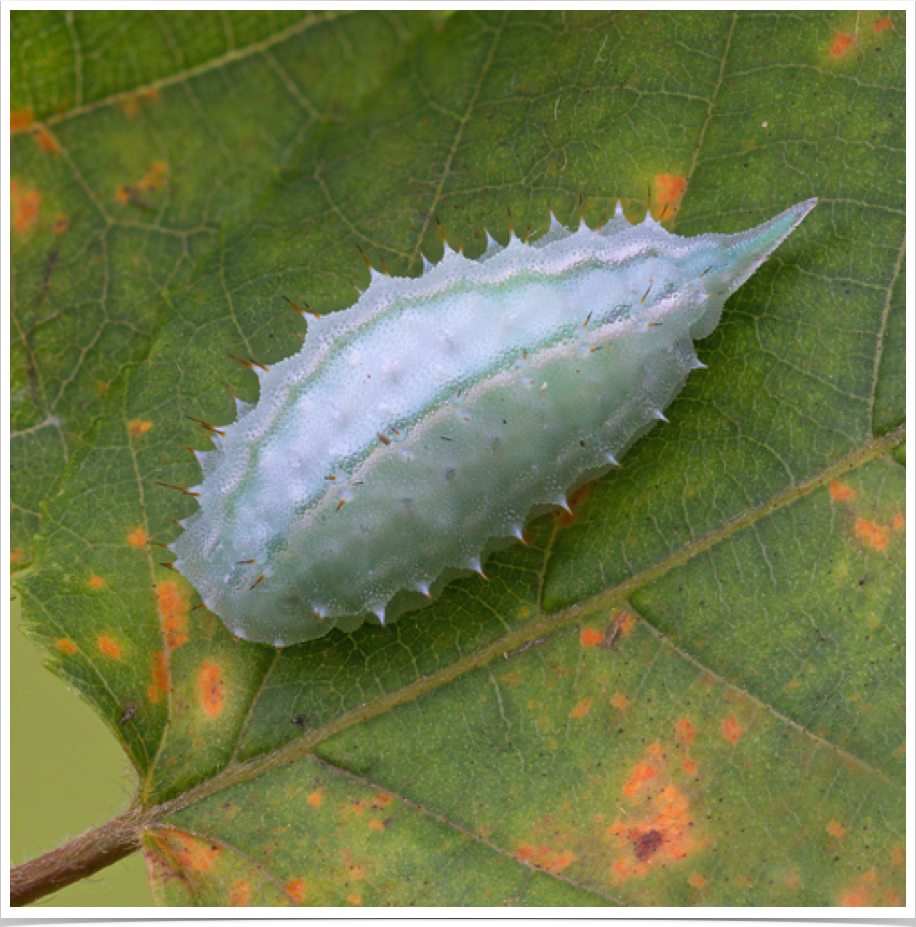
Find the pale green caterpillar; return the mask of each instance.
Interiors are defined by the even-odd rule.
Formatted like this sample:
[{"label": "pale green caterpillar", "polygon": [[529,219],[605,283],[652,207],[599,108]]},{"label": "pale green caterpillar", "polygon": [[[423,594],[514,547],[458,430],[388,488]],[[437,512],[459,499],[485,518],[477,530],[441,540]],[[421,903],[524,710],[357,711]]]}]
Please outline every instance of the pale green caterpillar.
[{"label": "pale green caterpillar", "polygon": [[382,622],[428,601],[456,574],[480,570],[489,551],[520,535],[531,513],[566,504],[568,492],[614,465],[631,444],[655,424],[698,363],[693,344],[716,328],[724,304],[817,203],[812,198],[745,233],[684,238],[668,232],[650,217],[633,227],[620,211],[602,229],[569,231],[554,219],[547,234],[528,245],[514,236],[504,248],[492,240],[480,260],[469,260],[450,249],[418,279],[372,275],[372,283],[351,309],[312,320],[301,352],[260,373],[260,399],[254,407],[240,403],[238,419],[214,438],[214,451],[199,454],[204,480],[194,489],[201,508],[183,523],[184,532],[172,546],[176,567],[192,582],[209,608],[240,638],[283,646],[321,636],[334,627],[352,630],[372,615]]}]

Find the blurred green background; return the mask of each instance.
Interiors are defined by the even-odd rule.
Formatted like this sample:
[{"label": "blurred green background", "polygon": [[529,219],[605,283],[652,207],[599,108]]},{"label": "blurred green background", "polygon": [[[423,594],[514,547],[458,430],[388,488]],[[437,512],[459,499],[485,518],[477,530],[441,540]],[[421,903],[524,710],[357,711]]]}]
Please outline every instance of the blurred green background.
[{"label": "blurred green background", "polygon": [[[74,836],[91,827],[105,822],[128,807],[135,784],[124,753],[94,711],[43,666],[41,653],[18,631],[21,620],[18,597],[12,604],[10,654],[11,679],[10,776],[10,851],[14,866],[56,847],[65,835]],[[138,853],[88,879],[77,883],[38,902],[33,906],[152,906],[142,857]]]}]

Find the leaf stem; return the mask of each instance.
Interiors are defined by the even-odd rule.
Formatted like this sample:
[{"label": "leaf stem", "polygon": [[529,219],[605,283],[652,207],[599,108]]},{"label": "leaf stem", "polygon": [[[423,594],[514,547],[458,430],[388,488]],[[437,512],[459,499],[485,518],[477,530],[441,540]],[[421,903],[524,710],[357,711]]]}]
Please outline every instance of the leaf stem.
[{"label": "leaf stem", "polygon": [[140,847],[140,835],[149,812],[134,808],[98,827],[85,832],[71,841],[39,857],[11,869],[10,878],[10,906],[20,906],[28,904],[89,876],[131,854]]}]

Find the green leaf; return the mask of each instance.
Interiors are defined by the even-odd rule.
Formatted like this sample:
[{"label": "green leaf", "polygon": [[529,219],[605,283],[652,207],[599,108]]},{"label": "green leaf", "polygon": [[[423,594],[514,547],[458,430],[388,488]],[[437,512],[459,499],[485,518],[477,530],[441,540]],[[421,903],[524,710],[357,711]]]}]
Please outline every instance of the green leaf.
[{"label": "green leaf", "polygon": [[148,355],[155,332],[174,312],[166,297],[187,285],[195,262],[212,247],[223,224],[249,216],[254,200],[302,141],[326,125],[340,123],[383,78],[410,38],[429,21],[408,13],[361,17],[343,13],[68,13],[14,12],[11,90],[14,128],[22,128],[12,139],[12,543],[15,565],[28,562],[42,502],[50,495],[68,458],[88,440],[114,386]]},{"label": "green leaf", "polygon": [[[282,172],[262,195],[244,198],[219,236],[208,241],[186,286],[173,285],[155,340],[49,502],[32,572],[20,581],[31,634],[48,648],[54,669],[105,717],[138,770],[140,804],[151,812],[144,844],[155,898],[165,904],[900,905],[904,890],[904,493],[903,446],[904,24],[903,14],[655,13],[457,14],[407,47],[404,59],[346,118],[290,142]],[[255,379],[226,355],[270,363],[295,351],[303,324],[283,306],[283,294],[324,311],[345,306],[366,276],[355,245],[396,273],[417,272],[421,253],[439,255],[435,218],[473,255],[483,249],[483,228],[545,230],[549,205],[564,219],[606,220],[619,196],[629,217],[637,218],[650,206],[681,234],[744,229],[813,194],[820,206],[727,306],[721,327],[698,347],[708,370],[693,376],[663,425],[638,444],[619,469],[578,494],[574,515],[539,519],[528,542],[491,560],[487,577],[454,583],[438,603],[384,628],[369,627],[280,651],[235,641],[180,576],[159,564],[194,501],[156,484],[193,485],[200,473],[183,445],[207,446],[186,415],[219,425],[234,417],[226,382],[243,398],[256,398]],[[240,92],[255,92],[226,62],[206,76]],[[160,264],[140,248],[135,277],[158,276]],[[191,216],[201,202],[175,192],[173,208]],[[364,13],[349,27],[364,39],[378,31]],[[261,131],[241,114],[235,130]],[[191,176],[212,187],[212,167]]]}]

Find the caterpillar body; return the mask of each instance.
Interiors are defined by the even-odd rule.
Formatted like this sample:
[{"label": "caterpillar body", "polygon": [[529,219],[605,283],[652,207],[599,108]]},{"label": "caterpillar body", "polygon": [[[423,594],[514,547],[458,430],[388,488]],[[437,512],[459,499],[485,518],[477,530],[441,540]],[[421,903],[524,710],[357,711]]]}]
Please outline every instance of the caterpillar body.
[{"label": "caterpillar body", "polygon": [[535,513],[566,504],[567,493],[615,465],[632,443],[657,423],[698,362],[693,343],[716,328],[725,301],[794,229],[817,202],[811,198],[748,232],[685,238],[669,232],[651,218],[632,226],[620,210],[603,228],[568,230],[553,218],[547,234],[528,245],[513,235],[505,247],[491,240],[480,260],[469,260],[446,246],[443,258],[417,278],[372,274],[372,282],[350,309],[311,320],[301,352],[259,373],[260,397],[256,405],[239,404],[236,422],[219,428],[212,451],[199,453],[204,479],[193,490],[200,504],[173,545],[174,565],[194,585],[205,603],[240,638],[284,646],[321,636],[335,627],[351,631],[368,619],[384,622],[428,602],[453,576],[481,569],[489,552],[521,536],[526,520]]}]

